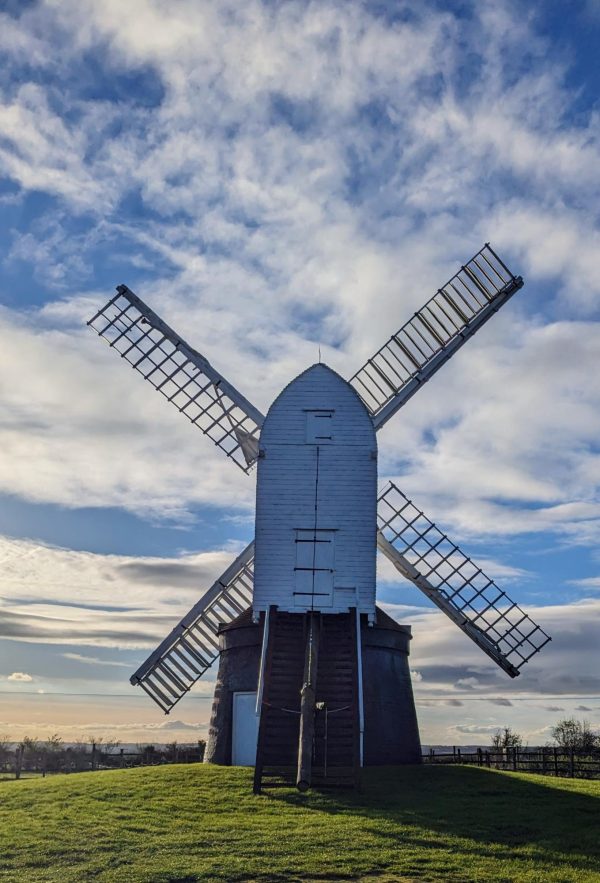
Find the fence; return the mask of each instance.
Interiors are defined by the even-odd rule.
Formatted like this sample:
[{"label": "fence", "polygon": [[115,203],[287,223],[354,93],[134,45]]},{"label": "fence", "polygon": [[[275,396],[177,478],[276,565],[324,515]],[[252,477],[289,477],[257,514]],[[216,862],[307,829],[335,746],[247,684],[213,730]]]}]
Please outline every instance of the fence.
[{"label": "fence", "polygon": [[56,773],[66,773],[128,768],[140,766],[153,766],[172,763],[198,763],[203,761],[205,744],[202,740],[194,746],[170,746],[164,749],[149,746],[139,751],[127,751],[122,748],[103,749],[94,743],[84,747],[68,747],[57,751],[43,748],[32,750],[19,745],[12,751],[4,751],[0,761],[0,778],[12,778],[19,779],[26,776],[44,776]]},{"label": "fence", "polygon": [[497,769],[532,772],[560,777],[600,779],[600,749],[584,752],[554,747],[521,749],[514,748],[497,751],[478,748],[477,752],[465,752],[458,748],[454,748],[452,753],[437,753],[432,749],[423,758],[424,763],[437,764],[468,764]]}]

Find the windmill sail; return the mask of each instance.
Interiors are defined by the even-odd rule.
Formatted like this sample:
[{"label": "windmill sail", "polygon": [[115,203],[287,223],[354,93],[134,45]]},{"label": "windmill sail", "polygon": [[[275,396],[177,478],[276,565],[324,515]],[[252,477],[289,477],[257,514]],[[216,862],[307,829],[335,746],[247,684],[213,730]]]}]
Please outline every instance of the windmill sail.
[{"label": "windmill sail", "polygon": [[119,285],[115,296],[87,323],[139,372],[169,401],[231,458],[244,472],[249,472],[258,457],[258,437],[264,417],[247,399],[215,370],[206,359],[194,350],[150,309],[145,303],[124,285]]},{"label": "windmill sail", "polygon": [[415,584],[506,672],[512,677],[518,676],[520,667],[541,649],[551,638],[444,534],[391,482],[378,499],[378,546],[403,576]]},{"label": "windmill sail", "polygon": [[140,667],[130,679],[132,684],[141,686],[165,713],[169,713],[174,706],[213,663],[219,654],[219,640],[218,633],[220,626],[230,623],[248,608],[252,601],[254,543],[251,543],[230,566]]},{"label": "windmill sail", "polygon": [[483,248],[424,305],[349,381],[356,390],[371,413],[376,429],[380,428],[417,390],[426,381],[523,285],[522,277],[515,277],[487,243]]}]

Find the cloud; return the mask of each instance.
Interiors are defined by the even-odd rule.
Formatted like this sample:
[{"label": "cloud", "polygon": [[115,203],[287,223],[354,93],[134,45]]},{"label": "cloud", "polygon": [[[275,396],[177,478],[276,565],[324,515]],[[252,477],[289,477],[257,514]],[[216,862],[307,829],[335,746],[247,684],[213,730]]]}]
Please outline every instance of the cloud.
[{"label": "cloud", "polygon": [[504,707],[510,707],[514,704],[511,701],[505,698],[493,698],[489,700],[491,704]]},{"label": "cloud", "polygon": [[[600,602],[591,598],[568,604],[535,607],[527,606],[527,611],[552,637],[552,641],[535,657],[522,667],[520,676],[512,681],[490,660],[443,614],[434,610],[424,611],[412,617],[411,665],[422,674],[422,681],[415,686],[419,700],[454,693],[488,698],[504,694],[501,698],[507,702],[520,695],[533,695],[558,697],[562,695],[596,695],[600,690],[600,682],[595,661],[598,657],[597,631],[600,626]],[[395,618],[404,621],[404,616],[398,617],[392,610],[387,611]],[[589,660],[589,664],[582,665],[582,659]]]},{"label": "cloud", "polygon": [[425,708],[432,707],[461,707],[464,705],[463,701],[453,698],[441,700],[433,700],[418,698],[417,701],[417,706]]},{"label": "cloud", "polygon": [[27,83],[20,88],[14,100],[0,105],[0,133],[4,143],[0,151],[0,169],[25,189],[43,191],[61,196],[68,201],[75,210],[109,208],[110,183],[106,190],[93,174],[83,158],[91,146],[89,137],[97,126],[99,133],[108,123],[106,106],[82,105],[80,110],[84,117],[89,115],[88,124],[75,126],[67,124],[62,116],[53,111],[49,105],[47,93],[38,85]]},{"label": "cloud", "polygon": [[20,672],[14,672],[7,677],[8,681],[21,682],[31,682],[34,680],[32,676],[26,673]]},{"label": "cloud", "polygon": [[458,678],[456,682],[456,686],[469,689],[480,686],[480,681],[478,678],[470,676],[472,677]]},{"label": "cloud", "polygon": [[[152,517],[189,521],[189,507],[204,503],[234,509],[230,517],[248,518],[254,487],[121,364],[82,331],[82,324],[111,292],[88,287],[99,248],[129,268],[143,296],[264,410],[288,379],[315,359],[319,341],[326,360],[347,376],[489,236],[527,272],[529,284],[549,289],[547,315],[527,306],[527,289],[487,328],[408,406],[407,417],[382,432],[382,478],[402,470],[402,486],[459,533],[477,536],[551,531],[574,543],[593,543],[598,538],[598,389],[594,372],[599,344],[597,322],[574,321],[593,308],[597,291],[597,236],[592,219],[598,154],[596,118],[569,119],[570,97],[563,65],[543,63],[549,45],[525,16],[516,28],[510,3],[459,17],[426,4],[408,21],[387,21],[358,4],[323,3],[303,10],[253,3],[243,15],[234,3],[183,4],[175,15],[158,4],[138,0],[129,12],[137,28],[123,28],[123,11],[113,3],[68,2],[7,19],[14,45],[27,45],[43,67],[64,51],[68,68],[52,72],[68,81],[68,105],[44,82],[27,82],[6,92],[3,107],[6,173],[24,187],[60,197],[60,207],[14,238],[12,260],[34,262],[65,298],[24,314],[5,312],[5,370],[29,353],[8,394],[8,424],[0,428],[5,467],[0,470],[0,488],[31,500],[93,506],[115,505]],[[116,89],[123,75],[136,74],[152,101],[141,108],[131,88],[118,100],[92,100],[77,91],[77,73],[90,53]],[[480,48],[466,89],[461,38]],[[521,571],[496,561],[502,578],[522,578]],[[132,197],[141,202],[141,212],[114,210]],[[32,459],[39,465],[35,479],[21,464]],[[86,208],[94,220],[71,221]]]},{"label": "cloud", "polygon": [[450,728],[460,734],[467,735],[494,735],[498,729],[498,726],[490,725],[468,724],[470,725],[456,725]]},{"label": "cloud", "polygon": [[[235,557],[236,551],[219,550],[202,553],[187,553],[173,559],[149,558],[96,554],[53,547],[26,540],[16,540],[0,536],[0,557],[3,563],[2,594],[0,598],[0,619],[3,637],[41,643],[84,645],[99,647],[152,648],[160,641],[220,575]],[[77,659],[70,653],[72,661],[86,662],[80,654]],[[45,587],[42,595],[38,586]]]},{"label": "cloud", "polygon": [[594,710],[594,709],[588,706],[584,705],[577,705],[575,709],[576,711],[585,712],[590,712]]},{"label": "cloud", "polygon": [[590,590],[600,589],[600,577],[588,577],[590,578],[585,578],[573,580],[569,580],[569,584],[577,586],[586,589],[592,589]]},{"label": "cloud", "polygon": [[[141,723],[131,722],[120,724],[110,724],[110,730],[117,732],[126,732],[132,730],[141,730],[150,733],[159,733],[165,731],[196,731],[207,728],[205,723],[191,723],[178,720],[170,720],[165,722],[157,723],[145,722]],[[95,722],[72,726],[72,729],[94,732],[100,732],[105,729],[106,724]]]},{"label": "cloud", "polygon": [[62,654],[64,658],[91,665],[117,666],[122,667],[129,667],[127,663],[110,660],[103,660],[97,657],[92,657],[74,653],[67,652]]}]

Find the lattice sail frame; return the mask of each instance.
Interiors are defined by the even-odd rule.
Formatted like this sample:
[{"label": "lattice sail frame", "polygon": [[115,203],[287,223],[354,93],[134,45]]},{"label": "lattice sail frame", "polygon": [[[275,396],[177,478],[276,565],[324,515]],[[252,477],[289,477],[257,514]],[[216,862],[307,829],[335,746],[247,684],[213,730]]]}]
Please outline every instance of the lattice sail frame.
[{"label": "lattice sail frame", "polygon": [[[420,588],[461,628],[512,677],[518,676],[520,668],[550,640],[549,636],[454,543],[391,482],[378,497],[378,526],[383,542],[379,542],[380,548],[404,574]],[[397,558],[390,554],[386,546],[392,546]]]},{"label": "lattice sail frame", "polygon": [[469,261],[379,350],[364,365],[349,381],[361,398],[372,415],[375,427],[379,429],[505,302],[524,284],[522,278],[514,276],[487,242],[482,249]]},{"label": "lattice sail frame", "polygon": [[132,676],[129,681],[135,685],[140,685],[165,713],[169,713],[174,706],[215,661],[219,654],[219,628],[233,621],[252,604],[254,543],[251,543],[230,566]]},{"label": "lattice sail frame", "polygon": [[206,359],[194,350],[124,284],[117,287],[118,293],[87,323],[158,391],[219,447],[245,472],[249,472],[258,458],[258,438],[264,417],[252,404],[217,372]]}]

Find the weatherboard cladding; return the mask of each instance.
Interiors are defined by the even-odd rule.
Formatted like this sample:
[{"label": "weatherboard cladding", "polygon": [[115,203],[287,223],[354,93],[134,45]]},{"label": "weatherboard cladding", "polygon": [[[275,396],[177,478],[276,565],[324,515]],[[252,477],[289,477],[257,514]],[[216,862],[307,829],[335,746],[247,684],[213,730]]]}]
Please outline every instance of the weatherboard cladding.
[{"label": "weatherboard cladding", "polygon": [[[318,461],[317,528],[321,531],[333,531],[333,597],[327,600],[321,597],[322,609],[334,613],[356,606],[364,613],[373,614],[375,609],[377,469],[375,432],[370,416],[352,387],[327,366],[319,364],[311,367],[288,385],[273,404],[265,420],[260,437],[261,454],[258,464],[254,593],[253,605],[255,614],[273,604],[284,610],[297,611],[311,608],[312,598],[301,602],[296,592],[297,539],[299,530],[312,530],[315,525],[315,493]],[[308,441],[313,435],[313,422],[308,416],[316,411],[332,414],[324,432],[333,435],[318,442]],[[314,608],[320,607],[315,597]]]}]

